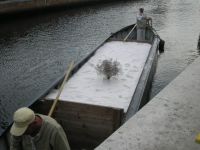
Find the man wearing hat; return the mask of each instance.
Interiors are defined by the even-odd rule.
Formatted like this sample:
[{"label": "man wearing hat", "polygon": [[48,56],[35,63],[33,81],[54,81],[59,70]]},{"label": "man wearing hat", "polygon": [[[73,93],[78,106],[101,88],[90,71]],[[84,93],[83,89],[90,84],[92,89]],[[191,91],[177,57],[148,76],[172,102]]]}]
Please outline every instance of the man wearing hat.
[{"label": "man wearing hat", "polygon": [[153,21],[152,20],[151,18],[146,16],[144,13],[144,8],[140,8],[139,10],[139,14],[138,14],[136,19],[137,23],[137,40],[140,41],[144,41],[145,39],[146,32],[146,28],[149,24],[149,21]]},{"label": "man wearing hat", "polygon": [[67,138],[63,129],[54,119],[48,116],[43,115],[39,114],[35,114],[32,110],[26,107],[22,107],[15,112],[13,117],[14,121],[10,131],[11,135],[10,148],[10,150],[70,150],[69,144]]}]

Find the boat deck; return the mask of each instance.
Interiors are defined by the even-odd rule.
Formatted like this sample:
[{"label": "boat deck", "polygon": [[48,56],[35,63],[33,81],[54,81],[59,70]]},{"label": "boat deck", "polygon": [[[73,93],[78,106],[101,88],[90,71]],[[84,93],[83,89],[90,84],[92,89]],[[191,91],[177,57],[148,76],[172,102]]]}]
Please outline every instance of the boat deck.
[{"label": "boat deck", "polygon": [[[63,101],[74,102],[86,104],[96,105],[115,108],[123,109],[125,113],[126,113],[137,85],[143,69],[149,53],[151,45],[147,43],[128,42],[116,41],[112,41],[106,43],[101,47],[97,50],[93,57],[90,58],[88,62],[79,69],[78,72],[73,75],[65,86],[61,94],[59,99]],[[96,67],[99,63],[106,59],[117,60],[120,64],[121,71],[119,75],[108,80],[103,78],[104,77],[97,73]],[[58,90],[54,89],[50,94],[46,96],[47,100],[55,99],[58,93]]]}]

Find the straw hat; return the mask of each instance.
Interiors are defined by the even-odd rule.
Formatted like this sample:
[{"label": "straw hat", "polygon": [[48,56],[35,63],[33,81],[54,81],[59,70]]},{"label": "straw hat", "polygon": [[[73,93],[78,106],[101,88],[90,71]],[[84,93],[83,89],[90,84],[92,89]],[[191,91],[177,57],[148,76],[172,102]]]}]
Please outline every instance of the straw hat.
[{"label": "straw hat", "polygon": [[35,113],[30,109],[26,107],[21,107],[23,108],[18,109],[14,114],[13,118],[14,122],[11,128],[10,133],[15,136],[19,136],[23,135],[27,128],[28,128],[29,124],[30,124],[34,121],[35,117]]}]

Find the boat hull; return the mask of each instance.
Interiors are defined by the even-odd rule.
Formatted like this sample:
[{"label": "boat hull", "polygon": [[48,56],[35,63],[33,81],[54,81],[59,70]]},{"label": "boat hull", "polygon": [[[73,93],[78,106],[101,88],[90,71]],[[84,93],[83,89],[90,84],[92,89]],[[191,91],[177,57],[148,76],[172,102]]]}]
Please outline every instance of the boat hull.
[{"label": "boat hull", "polygon": [[[151,48],[146,61],[137,85],[135,91],[131,94],[133,95],[129,106],[127,112],[122,109],[113,107],[103,106],[92,104],[79,103],[71,101],[64,101],[60,100],[53,115],[54,118],[61,124],[65,131],[69,140],[70,146],[74,149],[93,149],[101,143],[105,139],[110,135],[126,121],[132,116],[144,105],[148,102],[149,98],[149,92],[151,88],[151,85],[156,68],[160,39],[158,35],[150,28],[147,30],[146,41],[136,41],[136,29],[132,31],[131,35],[127,38],[127,42],[132,42],[147,43],[151,44]],[[133,25],[126,27],[113,34],[107,39],[98,47],[75,66],[72,71],[70,75],[71,77],[77,73],[81,67],[85,65],[91,57],[95,55],[96,51],[101,47],[107,42],[114,41],[123,41],[134,26],[135,25]],[[43,94],[40,98],[40,100],[36,101],[31,107],[36,112],[44,114],[48,114],[48,112],[51,106],[53,101],[45,98]],[[53,89],[59,86],[63,79],[64,75],[55,82],[52,85],[45,93],[49,93]],[[1,137],[0,141],[1,146],[3,146],[2,150],[6,150],[6,138],[5,134]]]},{"label": "boat hull", "polygon": [[[74,102],[64,101],[60,100],[54,114],[54,118],[63,126],[65,131],[67,134],[72,149],[93,149],[101,143],[105,139],[110,135],[126,121],[132,116],[143,106],[149,101],[149,92],[151,88],[152,82],[156,68],[157,61],[159,48],[159,44],[160,40],[159,36],[155,35],[153,31],[149,30],[147,36],[148,41],[143,42],[148,43],[152,45],[144,67],[135,91],[132,93],[133,95],[129,106],[127,112],[125,112],[121,109],[116,108],[97,105],[80,103]],[[73,70],[72,76],[93,56],[99,48],[103,46],[106,42],[117,41],[122,41],[134,25],[122,29],[114,34],[103,43],[88,56],[75,67],[75,70]],[[52,101],[47,98],[42,103],[37,105],[38,111],[44,114],[47,113],[50,108]],[[133,32],[127,40],[127,42],[136,42],[136,29]],[[42,108],[44,110],[41,112]]]}]

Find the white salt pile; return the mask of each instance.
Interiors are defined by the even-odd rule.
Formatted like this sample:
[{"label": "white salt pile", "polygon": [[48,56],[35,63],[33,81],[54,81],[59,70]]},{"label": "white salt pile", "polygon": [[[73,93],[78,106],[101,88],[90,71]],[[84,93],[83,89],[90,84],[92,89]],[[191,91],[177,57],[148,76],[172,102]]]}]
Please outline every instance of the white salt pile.
[{"label": "white salt pile", "polygon": [[[68,101],[89,104],[118,108],[122,108],[126,112],[130,103],[135,90],[147,58],[151,47],[151,45],[146,43],[129,42],[113,41],[104,44],[86,64],[71,78],[65,86],[61,94],[59,99],[64,101]],[[116,77],[109,79],[111,80],[104,79],[98,75],[95,68],[98,63],[106,59],[117,60],[120,64],[122,72]],[[58,92],[58,90],[53,90],[45,99],[55,99]]]}]

